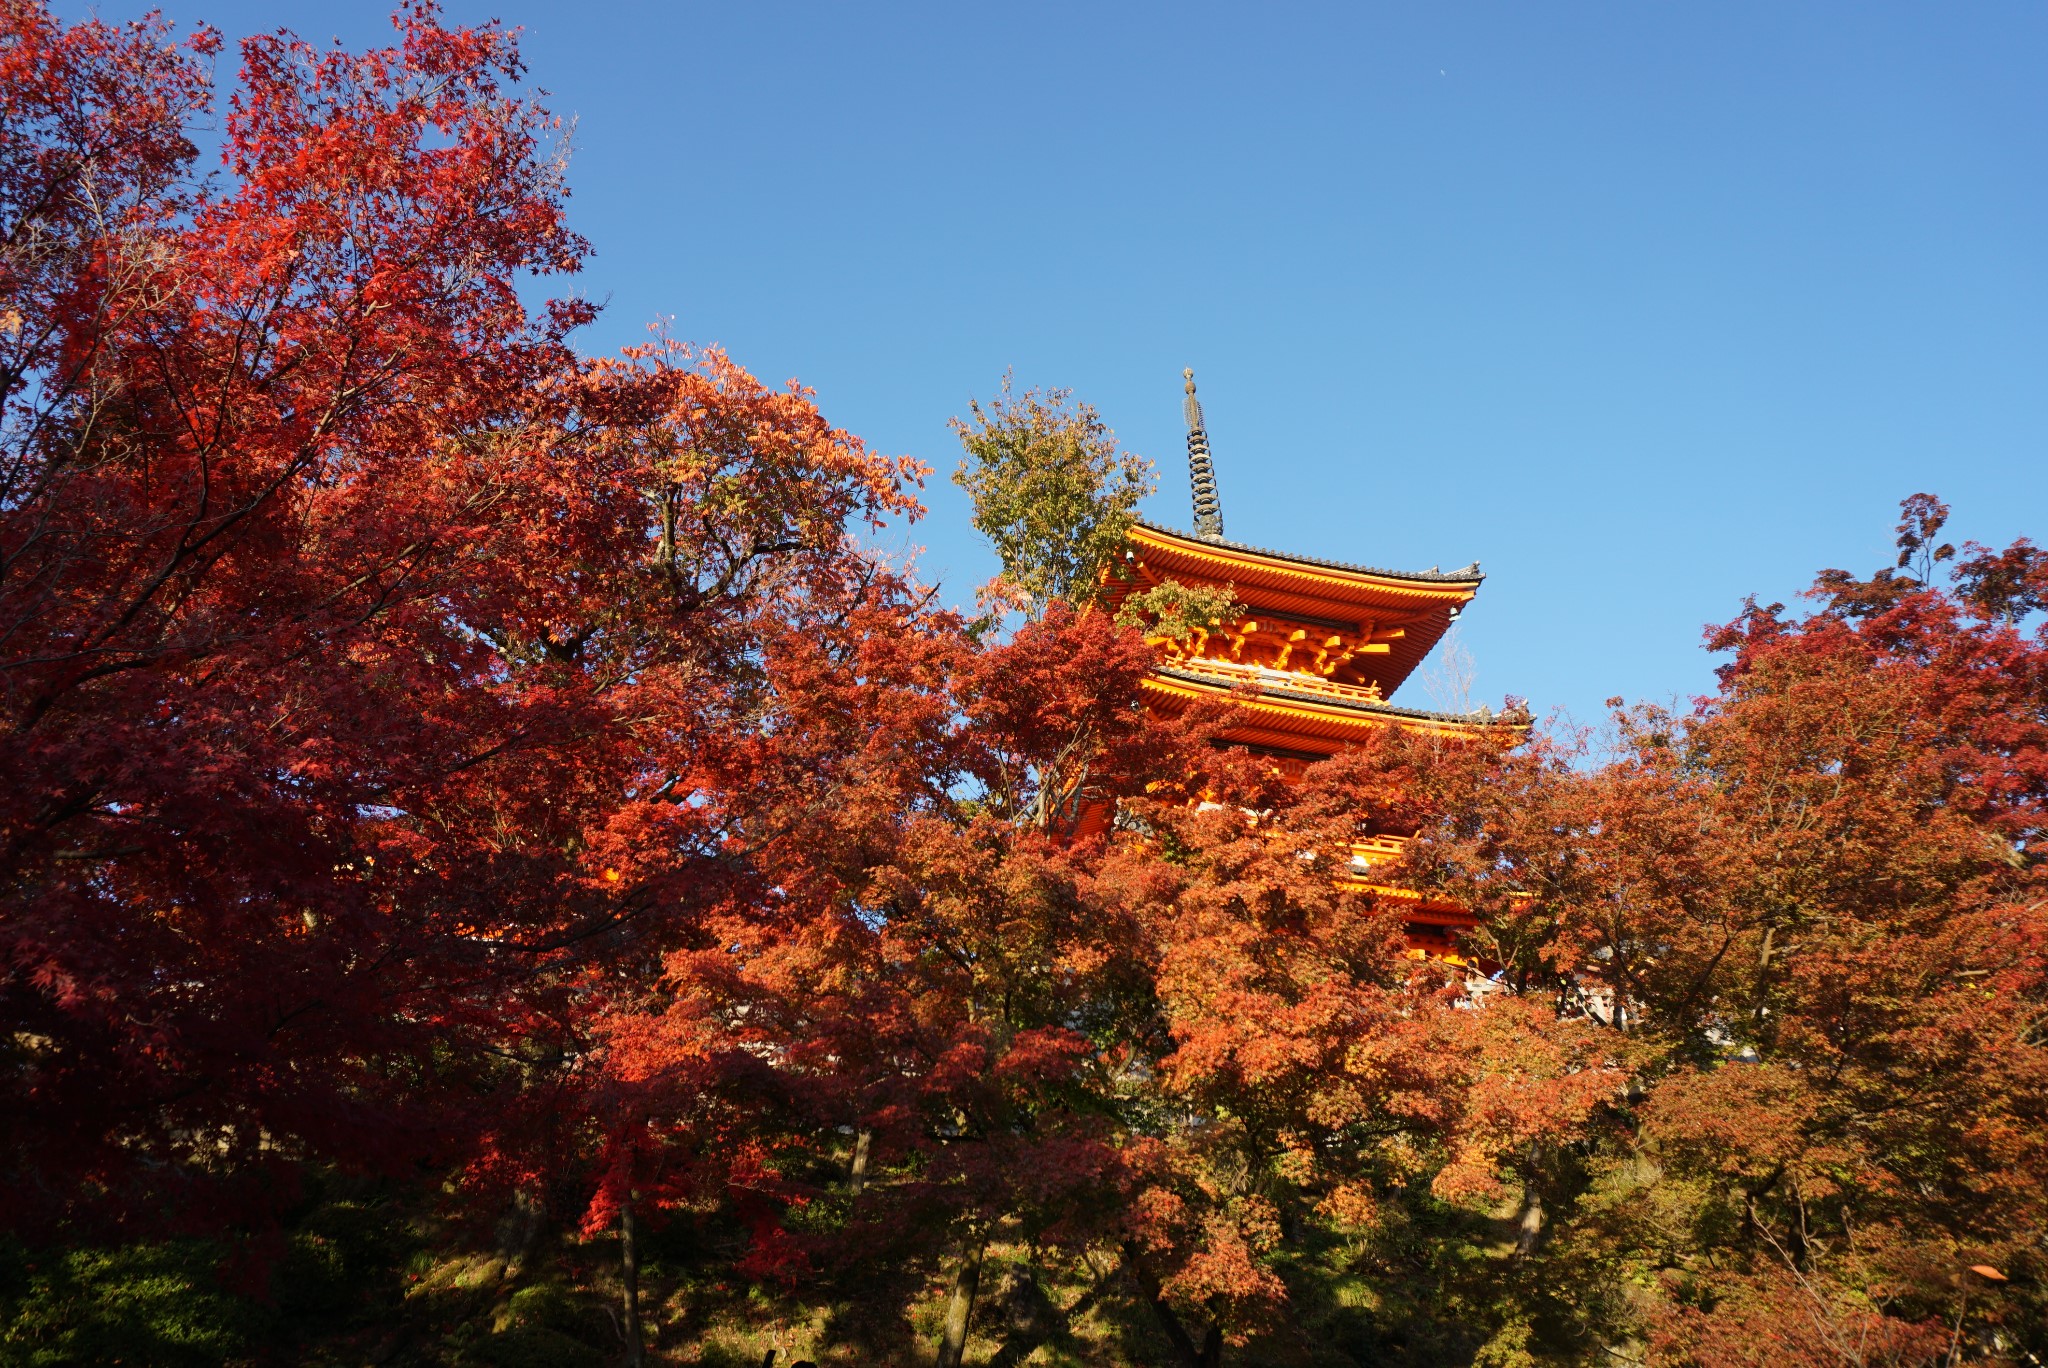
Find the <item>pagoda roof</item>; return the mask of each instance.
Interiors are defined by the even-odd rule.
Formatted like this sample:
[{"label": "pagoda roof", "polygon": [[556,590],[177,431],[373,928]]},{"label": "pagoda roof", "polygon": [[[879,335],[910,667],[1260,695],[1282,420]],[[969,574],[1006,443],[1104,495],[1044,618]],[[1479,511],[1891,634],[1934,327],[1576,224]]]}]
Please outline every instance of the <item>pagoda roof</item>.
[{"label": "pagoda roof", "polygon": [[[1253,685],[1259,699],[1280,699],[1313,705],[1317,708],[1359,713],[1382,719],[1448,724],[1455,729],[1481,728],[1495,726],[1526,727],[1526,722],[1507,720],[1485,707],[1462,713],[1421,709],[1303,689],[1296,689],[1262,680]],[[1152,670],[1155,676],[1202,687],[1206,690],[1226,693],[1239,686],[1236,682],[1211,673],[1163,665]]]},{"label": "pagoda roof", "polygon": [[1421,584],[1451,586],[1475,590],[1485,579],[1476,561],[1455,571],[1403,571],[1374,567],[1259,547],[1218,537],[1200,536],[1139,519],[1135,524],[1138,528],[1173,540],[1195,550],[1217,548],[1245,555],[1383,580],[1406,581]]},{"label": "pagoda roof", "polygon": [[1468,714],[1434,712],[1384,703],[1343,700],[1263,683],[1243,692],[1214,676],[1164,666],[1153,669],[1140,686],[1155,706],[1175,712],[1198,699],[1226,699],[1237,704],[1237,712],[1221,738],[1224,743],[1291,751],[1332,754],[1363,742],[1389,726],[1473,738],[1505,730],[1514,734],[1528,730],[1526,718],[1491,715],[1481,710]]},{"label": "pagoda roof", "polygon": [[1397,572],[1298,555],[1190,534],[1140,521],[1128,533],[1131,577],[1108,586],[1112,601],[1118,603],[1128,584],[1174,579],[1184,583],[1227,584],[1253,617],[1269,615],[1308,624],[1365,630],[1379,644],[1357,659],[1350,682],[1376,684],[1383,695],[1391,695],[1423,661],[1484,581],[1475,565],[1454,571]]}]

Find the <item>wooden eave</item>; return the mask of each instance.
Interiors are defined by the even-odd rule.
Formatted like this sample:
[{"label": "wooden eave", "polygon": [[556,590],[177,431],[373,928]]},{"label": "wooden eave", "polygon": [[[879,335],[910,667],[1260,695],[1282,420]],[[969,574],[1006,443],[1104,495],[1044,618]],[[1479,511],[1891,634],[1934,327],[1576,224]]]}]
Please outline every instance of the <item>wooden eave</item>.
[{"label": "wooden eave", "polygon": [[1139,521],[1132,526],[1127,538],[1141,554],[1182,569],[1245,585],[1258,584],[1344,606],[1363,605],[1385,608],[1411,607],[1421,603],[1462,604],[1473,597],[1485,577],[1474,570],[1410,572],[1379,569],[1283,553],[1229,541],[1206,539]]},{"label": "wooden eave", "polygon": [[1350,703],[1295,694],[1283,689],[1263,686],[1251,697],[1234,697],[1230,681],[1198,677],[1194,672],[1160,668],[1146,677],[1141,687],[1149,702],[1177,710],[1200,698],[1231,698],[1242,710],[1242,718],[1224,734],[1227,741],[1290,750],[1326,750],[1332,754],[1346,746],[1358,744],[1386,726],[1476,737],[1504,724],[1383,704]]},{"label": "wooden eave", "polygon": [[[1375,663],[1372,674],[1384,694],[1390,694],[1412,673],[1448,629],[1456,613],[1474,597],[1484,577],[1476,572],[1396,572],[1293,556],[1231,542],[1209,540],[1139,522],[1130,529],[1128,569],[1147,579],[1234,586],[1237,598],[1251,610],[1310,621],[1340,622],[1402,629],[1386,655]],[[1112,584],[1111,600],[1122,597]]]}]

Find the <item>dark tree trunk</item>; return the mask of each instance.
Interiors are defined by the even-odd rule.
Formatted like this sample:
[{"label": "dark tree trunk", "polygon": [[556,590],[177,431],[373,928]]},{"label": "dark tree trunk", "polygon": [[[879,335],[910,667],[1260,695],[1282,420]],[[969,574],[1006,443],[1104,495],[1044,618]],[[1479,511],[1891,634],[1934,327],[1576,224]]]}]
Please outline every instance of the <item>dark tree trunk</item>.
[{"label": "dark tree trunk", "polygon": [[986,1241],[985,1235],[977,1234],[970,1236],[957,1272],[945,1322],[937,1362],[939,1368],[961,1368],[969,1322],[979,1284]]},{"label": "dark tree trunk", "polygon": [[1213,1325],[1199,1348],[1163,1294],[1160,1284],[1132,1244],[1124,1245],[1125,1262],[1131,1270],[1139,1288],[1185,1368],[1213,1368],[1220,1360],[1221,1338],[1220,1325]]},{"label": "dark tree trunk", "polygon": [[622,1265],[624,1332],[626,1340],[626,1364],[631,1368],[643,1368],[644,1356],[639,1299],[639,1266],[636,1227],[632,1202],[628,1201],[621,1205],[619,1219]]},{"label": "dark tree trunk", "polygon": [[1204,1337],[1199,1360],[1200,1368],[1220,1368],[1222,1345],[1222,1334],[1220,1323],[1212,1322]]},{"label": "dark tree trunk", "polygon": [[496,1251],[504,1263],[504,1275],[508,1280],[516,1276],[528,1263],[545,1222],[546,1211],[538,1196],[532,1190],[521,1188],[514,1193],[505,1215],[501,1219],[496,1230]]},{"label": "dark tree trunk", "polygon": [[855,1197],[860,1196],[864,1188],[868,1170],[872,1139],[872,1130],[862,1128],[857,1133],[850,1171],[850,1192]]}]

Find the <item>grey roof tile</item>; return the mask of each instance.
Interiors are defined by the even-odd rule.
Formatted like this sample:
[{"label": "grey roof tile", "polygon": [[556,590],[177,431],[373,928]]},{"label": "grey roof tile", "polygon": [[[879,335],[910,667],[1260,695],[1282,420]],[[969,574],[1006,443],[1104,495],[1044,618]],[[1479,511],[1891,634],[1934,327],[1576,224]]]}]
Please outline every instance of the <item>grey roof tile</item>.
[{"label": "grey roof tile", "polygon": [[1429,583],[1479,583],[1486,577],[1478,571],[1478,562],[1451,572],[1427,571],[1402,571],[1356,564],[1259,547],[1222,538],[1209,538],[1139,519],[1138,526],[1193,542],[1213,544],[1231,549],[1281,560],[1364,574]]}]

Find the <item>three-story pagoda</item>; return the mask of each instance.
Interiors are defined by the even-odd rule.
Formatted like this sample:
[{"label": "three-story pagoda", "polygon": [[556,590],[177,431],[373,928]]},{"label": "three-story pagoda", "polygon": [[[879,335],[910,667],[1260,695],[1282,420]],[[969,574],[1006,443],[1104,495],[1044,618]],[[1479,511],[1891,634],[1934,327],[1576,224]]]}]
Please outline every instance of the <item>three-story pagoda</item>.
[{"label": "three-story pagoda", "polygon": [[[1526,714],[1496,716],[1487,709],[1455,713],[1402,706],[1390,700],[1450,628],[1484,581],[1476,562],[1453,571],[1390,571],[1260,548],[1226,540],[1204,417],[1189,370],[1185,403],[1195,528],[1192,534],[1141,522],[1132,528],[1120,576],[1105,586],[1112,604],[1169,579],[1187,586],[1227,587],[1244,611],[1234,621],[1198,628],[1188,639],[1154,638],[1162,657],[1143,687],[1153,709],[1174,712],[1197,698],[1237,694],[1238,719],[1222,739],[1270,757],[1290,775],[1388,726],[1475,737],[1490,727],[1527,725]],[[1410,943],[1419,952],[1450,953],[1455,932],[1473,921],[1463,910],[1398,889],[1378,887],[1379,893],[1406,902]],[[1369,883],[1371,868],[1398,856],[1405,834],[1367,831],[1353,845],[1352,868]]]}]

